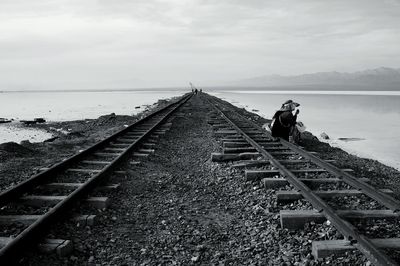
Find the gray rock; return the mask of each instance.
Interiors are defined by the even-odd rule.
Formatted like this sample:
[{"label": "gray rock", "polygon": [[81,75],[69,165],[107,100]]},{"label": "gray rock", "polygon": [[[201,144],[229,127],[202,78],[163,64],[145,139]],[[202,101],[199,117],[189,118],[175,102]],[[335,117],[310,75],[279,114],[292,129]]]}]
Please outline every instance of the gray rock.
[{"label": "gray rock", "polygon": [[322,133],[321,133],[320,137],[323,139],[327,140],[330,139],[328,135],[324,132]]}]

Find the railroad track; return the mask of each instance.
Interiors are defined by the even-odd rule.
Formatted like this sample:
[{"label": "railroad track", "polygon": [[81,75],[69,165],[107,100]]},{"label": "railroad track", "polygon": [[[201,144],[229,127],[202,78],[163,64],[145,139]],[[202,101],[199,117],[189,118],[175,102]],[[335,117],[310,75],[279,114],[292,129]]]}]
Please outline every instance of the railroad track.
[{"label": "railroad track", "polygon": [[[203,96],[214,107],[214,113],[210,119],[210,123],[213,127],[217,136],[222,138],[223,148],[223,153],[212,153],[212,161],[237,161],[231,167],[245,170],[245,180],[261,180],[266,188],[273,188],[286,187],[290,190],[277,190],[276,195],[278,203],[292,202],[297,200],[306,199],[313,207],[308,210],[280,210],[280,216],[281,226],[289,229],[302,229],[307,222],[321,223],[327,220],[341,233],[344,239],[338,240],[316,241],[312,242],[312,252],[315,258],[319,258],[335,254],[340,254],[357,249],[362,252],[369,261],[375,265],[398,265],[383,249],[400,249],[400,238],[370,238],[363,234],[363,228],[359,228],[354,221],[369,219],[382,219],[398,221],[400,206],[400,202],[391,197],[392,191],[387,189],[379,190],[368,184],[369,179],[353,177],[351,169],[340,169],[333,165],[331,161],[323,160],[298,146],[281,139],[276,139],[256,124],[242,116],[230,106],[220,100],[207,96]],[[362,198],[362,206],[366,208],[362,210],[354,209],[350,203],[354,198]],[[345,209],[340,209],[334,201],[346,197],[348,205]]]},{"label": "railroad track", "polygon": [[[139,163],[140,159],[153,152],[158,136],[166,132],[162,127],[170,116],[190,98],[192,94],[183,96],[178,100],[136,122],[122,130],[69,158],[49,168],[44,169],[39,173],[0,194],[0,226],[3,230],[0,239],[0,265],[8,265],[8,262],[13,261],[28,247],[37,243],[51,225],[65,215],[76,203],[82,199],[100,208],[106,207],[107,198],[95,197],[85,198],[94,188],[105,181],[109,175],[116,172],[116,167],[130,155],[134,158],[133,164]],[[66,245],[56,241],[49,240],[41,246],[51,245]],[[90,215],[79,218],[85,220],[90,219]]]}]

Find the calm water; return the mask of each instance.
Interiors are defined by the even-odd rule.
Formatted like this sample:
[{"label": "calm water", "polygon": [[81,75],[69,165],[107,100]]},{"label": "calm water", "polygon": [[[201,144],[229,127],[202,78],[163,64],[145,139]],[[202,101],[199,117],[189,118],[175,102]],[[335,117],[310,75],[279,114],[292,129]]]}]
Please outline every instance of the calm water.
[{"label": "calm water", "polygon": [[[102,115],[113,113],[121,115],[132,115],[144,110],[146,106],[153,104],[160,99],[164,99],[176,96],[180,96],[185,92],[173,91],[107,91],[103,92],[6,92],[0,93],[0,117],[9,119],[13,118],[17,120],[31,120],[36,117],[42,117],[49,121],[65,121],[97,118]],[[18,143],[24,140],[28,140],[32,142],[41,142],[53,136],[44,131],[22,127],[19,123],[9,123],[7,124],[0,124],[0,143],[12,141]]]},{"label": "calm water", "polygon": [[[42,117],[49,121],[64,121],[96,118],[101,115],[113,113],[128,115],[132,115],[144,110],[144,105],[150,105],[156,102],[160,99],[164,99],[176,96],[181,96],[184,92],[174,91],[106,91],[102,92],[6,92],[0,93],[0,117],[9,118],[13,118],[21,120],[27,119],[28,120],[37,117]],[[141,107],[136,109],[137,105]]]},{"label": "calm water", "polygon": [[[375,159],[400,170],[400,92],[325,92],[318,92],[300,91],[295,92],[267,91],[222,91],[212,93],[219,97],[224,98],[234,104],[250,109],[257,109],[259,114],[269,119],[285,100],[291,99],[301,104],[298,119],[304,123],[309,131],[318,136],[324,131],[332,139],[328,141],[334,146],[338,146],[349,152],[363,157]],[[363,138],[359,141],[342,141],[338,138]]]},{"label": "calm water", "polygon": [[[307,130],[318,136],[323,132],[327,133],[331,138],[330,143],[356,155],[368,158],[376,159],[386,164],[400,169],[400,92],[356,92],[298,91],[294,92],[286,91],[234,91],[227,90],[210,92],[212,94],[225,99],[239,106],[245,107],[249,110],[257,109],[259,114],[269,119],[285,100],[291,99],[300,103],[300,114],[298,119],[307,125]],[[90,118],[96,118],[101,115],[112,113],[131,115],[143,110],[145,105],[153,104],[159,99],[179,96],[188,91],[150,91],[80,92],[34,92],[0,93],[0,117],[20,119],[32,119],[36,117],[43,117],[50,121],[72,120]],[[26,131],[22,128],[7,124],[0,124],[0,142],[13,141],[18,142],[25,139],[33,141],[41,141],[49,137],[44,132]],[[342,141],[338,138],[363,138],[359,141]],[[136,109],[137,105],[142,107]]]}]

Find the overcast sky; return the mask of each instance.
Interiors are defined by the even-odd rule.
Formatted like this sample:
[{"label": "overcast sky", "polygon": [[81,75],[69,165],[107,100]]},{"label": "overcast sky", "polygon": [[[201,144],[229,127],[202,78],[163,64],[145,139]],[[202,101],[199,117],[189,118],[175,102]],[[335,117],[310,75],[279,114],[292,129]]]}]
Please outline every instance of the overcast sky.
[{"label": "overcast sky", "polygon": [[0,0],[0,89],[89,89],[187,86],[189,80],[200,86],[207,85],[220,85],[227,82],[261,75],[276,74],[288,75],[326,71],[354,71],[383,66],[400,68],[400,0],[290,0],[105,0]]}]

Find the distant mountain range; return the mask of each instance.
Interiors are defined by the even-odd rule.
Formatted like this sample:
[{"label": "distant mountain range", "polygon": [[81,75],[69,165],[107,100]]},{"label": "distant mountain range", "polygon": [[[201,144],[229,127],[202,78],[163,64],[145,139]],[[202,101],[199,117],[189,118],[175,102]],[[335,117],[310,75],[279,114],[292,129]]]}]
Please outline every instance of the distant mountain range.
[{"label": "distant mountain range", "polygon": [[284,86],[282,87],[291,86],[309,87],[321,86],[339,89],[342,87],[346,87],[357,88],[357,87],[395,90],[400,90],[400,68],[394,68],[383,67],[379,68],[349,73],[341,72],[322,72],[292,76],[270,75],[263,76],[246,79],[235,82],[231,85],[238,86],[264,87],[277,86]]}]

